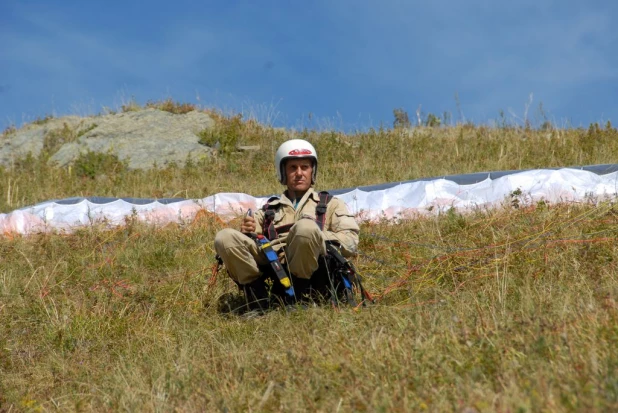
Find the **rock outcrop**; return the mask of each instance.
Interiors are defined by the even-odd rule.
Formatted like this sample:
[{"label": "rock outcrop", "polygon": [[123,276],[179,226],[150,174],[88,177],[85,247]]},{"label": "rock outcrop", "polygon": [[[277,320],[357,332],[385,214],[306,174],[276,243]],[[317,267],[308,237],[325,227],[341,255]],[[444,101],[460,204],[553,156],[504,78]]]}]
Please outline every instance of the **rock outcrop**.
[{"label": "rock outcrop", "polygon": [[183,114],[176,114],[152,108],[135,111],[88,117],[71,116],[41,120],[4,135],[0,140],[0,165],[10,167],[17,160],[31,154],[36,158],[45,151],[49,156],[49,161],[61,166],[69,165],[83,153],[92,152],[111,154],[126,162],[131,169],[146,169],[171,163],[182,164],[190,157],[195,160],[211,156],[213,149],[199,142],[199,132],[214,126],[214,121],[206,112],[196,110]]}]

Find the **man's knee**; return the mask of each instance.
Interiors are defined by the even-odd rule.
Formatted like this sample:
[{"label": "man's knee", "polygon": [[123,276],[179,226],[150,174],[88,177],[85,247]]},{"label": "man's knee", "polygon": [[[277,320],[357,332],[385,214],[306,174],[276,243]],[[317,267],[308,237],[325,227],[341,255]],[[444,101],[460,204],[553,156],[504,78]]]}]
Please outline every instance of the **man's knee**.
[{"label": "man's knee", "polygon": [[320,236],[321,232],[316,222],[312,220],[308,219],[301,219],[294,224],[290,230],[289,236],[293,238],[297,236],[308,239],[312,239]]},{"label": "man's knee", "polygon": [[324,238],[322,233],[315,221],[307,219],[301,219],[292,227],[288,236],[288,245],[286,249],[288,254],[288,266],[292,274],[300,278],[308,279],[318,267],[318,257],[326,253],[325,248]]},{"label": "man's knee", "polygon": [[238,236],[239,232],[237,230],[230,228],[226,228],[221,230],[216,234],[214,242],[215,251],[220,255],[228,248],[236,246],[239,244],[238,240]]},{"label": "man's knee", "polygon": [[288,237],[288,248],[289,252],[308,249],[312,251],[312,255],[316,256],[326,254],[325,245],[325,237],[315,221],[307,219],[301,219],[291,228]]}]

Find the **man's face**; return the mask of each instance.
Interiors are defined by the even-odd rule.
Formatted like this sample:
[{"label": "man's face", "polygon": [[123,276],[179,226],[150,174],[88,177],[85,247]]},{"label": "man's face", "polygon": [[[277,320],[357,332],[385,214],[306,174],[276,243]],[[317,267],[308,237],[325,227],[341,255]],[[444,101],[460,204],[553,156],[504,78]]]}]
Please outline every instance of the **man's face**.
[{"label": "man's face", "polygon": [[313,168],[311,159],[289,159],[285,165],[285,170],[287,181],[287,189],[294,192],[306,192],[311,186]]}]

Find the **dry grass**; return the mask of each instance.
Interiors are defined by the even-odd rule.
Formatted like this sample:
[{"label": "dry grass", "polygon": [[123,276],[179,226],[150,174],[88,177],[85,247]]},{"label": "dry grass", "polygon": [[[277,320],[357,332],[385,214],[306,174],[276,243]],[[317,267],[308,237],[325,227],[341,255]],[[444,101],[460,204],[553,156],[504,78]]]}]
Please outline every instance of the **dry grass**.
[{"label": "dry grass", "polygon": [[[223,223],[206,214],[196,224],[155,229],[129,220],[126,226],[110,232],[88,227],[72,235],[43,234],[0,241],[0,411],[136,411],[505,411],[609,411],[618,409],[618,304],[617,261],[618,210],[611,202],[594,205],[547,205],[474,212],[465,216],[454,212],[392,224],[363,224],[360,256],[355,260],[369,290],[378,298],[376,305],[363,310],[316,308],[290,314],[274,312],[253,320],[228,317],[217,312],[217,298],[235,288],[223,273],[210,285],[213,236]],[[608,162],[616,131],[555,131],[555,138],[518,130],[480,130],[462,128],[429,131],[439,136],[407,136],[391,130],[350,136],[304,132],[317,146],[322,160],[320,186],[333,188],[457,172]],[[125,172],[108,176],[118,187],[93,179],[76,179],[69,171],[52,169],[32,161],[31,180],[27,182],[25,169],[2,173],[23,190],[17,204],[78,194],[153,196],[154,191],[192,197],[227,190],[261,194],[280,190],[272,182],[270,147],[244,158],[231,153],[205,164],[147,172]]]},{"label": "dry grass", "polygon": [[[612,127],[601,128],[594,125],[587,130],[576,129],[543,131],[509,128],[499,129],[464,125],[447,128],[420,128],[409,131],[392,129],[374,130],[347,135],[336,132],[299,131],[295,135],[309,140],[316,146],[321,160],[318,186],[324,189],[334,189],[435,176],[486,171],[569,166],[614,162],[618,147],[618,132]],[[220,141],[222,151],[215,158],[190,162],[182,167],[173,165],[148,171],[130,171],[119,162],[101,161],[96,157],[80,160],[80,168],[58,168],[48,165],[47,159],[26,158],[16,162],[13,170],[0,169],[0,213],[50,199],[78,196],[127,196],[151,198],[173,197],[200,198],[218,192],[241,192],[260,196],[281,192],[281,187],[276,181],[273,163],[274,153],[279,144],[291,136],[290,132],[263,126],[252,120],[244,121],[238,116],[227,117],[211,111],[217,122],[216,128],[204,132],[202,138],[205,143],[213,145]],[[261,150],[240,153],[235,151],[237,145],[259,145]]]}]

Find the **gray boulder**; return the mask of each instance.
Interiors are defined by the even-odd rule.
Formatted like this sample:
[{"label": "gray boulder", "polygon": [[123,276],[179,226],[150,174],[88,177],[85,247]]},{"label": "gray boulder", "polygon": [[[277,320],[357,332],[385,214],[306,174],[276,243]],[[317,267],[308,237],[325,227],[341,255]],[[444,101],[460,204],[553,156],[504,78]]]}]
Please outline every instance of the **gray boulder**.
[{"label": "gray boulder", "polygon": [[55,118],[42,120],[29,124],[18,130],[0,138],[0,165],[8,167],[11,167],[15,160],[25,157],[30,153],[35,157],[38,157],[42,151],[47,137],[52,136],[54,133],[59,134],[64,129],[73,131],[78,129],[84,125],[90,125],[90,118],[82,118],[75,116],[68,116],[61,118]]},{"label": "gray boulder", "polygon": [[214,125],[214,121],[208,114],[197,110],[182,114],[174,114],[156,109],[151,108],[138,111],[82,118],[73,116],[47,120],[38,124],[31,124],[4,137],[0,143],[0,164],[10,167],[14,160],[32,153],[36,158],[45,150],[51,155],[48,161],[61,166],[69,165],[81,154],[89,151],[116,155],[122,161],[126,161],[130,169],[145,169],[152,168],[154,164],[161,166],[172,162],[181,165],[190,157],[195,160],[211,156],[213,149],[205,145],[199,143],[199,132]]}]

